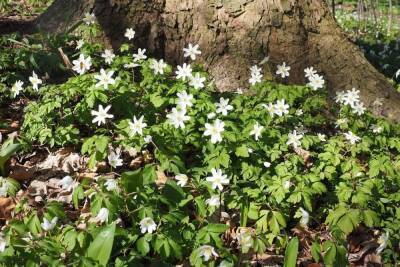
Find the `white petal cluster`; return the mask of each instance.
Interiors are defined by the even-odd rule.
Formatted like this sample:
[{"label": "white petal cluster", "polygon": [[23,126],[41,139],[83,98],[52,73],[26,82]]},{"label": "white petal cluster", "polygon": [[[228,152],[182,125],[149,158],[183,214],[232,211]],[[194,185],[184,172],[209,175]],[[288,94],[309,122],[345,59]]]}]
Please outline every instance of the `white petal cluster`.
[{"label": "white petal cluster", "polygon": [[263,76],[261,72],[261,68],[255,65],[250,68],[250,70],[251,76],[249,80],[249,83],[252,85],[254,85],[258,83],[261,83],[262,81]]},{"label": "white petal cluster", "polygon": [[97,122],[99,127],[102,124],[106,124],[106,119],[111,119],[115,116],[112,115],[107,112],[111,109],[111,105],[106,106],[108,107],[102,108],[104,107],[100,104],[98,108],[98,111],[92,110],[91,113],[94,118],[92,121],[92,123],[96,123]]},{"label": "white petal cluster", "polygon": [[227,115],[229,111],[233,110],[233,106],[229,104],[229,99],[224,99],[222,96],[219,103],[216,103],[216,108],[217,106],[216,113],[219,114],[223,114],[221,115],[225,116]]},{"label": "white petal cluster", "polygon": [[354,88],[350,89],[352,90],[348,90],[345,92],[341,91],[337,93],[336,98],[336,102],[341,104],[350,106],[352,109],[353,113],[360,115],[364,114],[364,113],[366,109],[363,103],[361,102],[360,97],[360,91]]},{"label": "white petal cluster", "polygon": [[315,91],[324,87],[325,83],[323,76],[319,75],[313,67],[309,67],[304,70],[305,74],[305,76],[309,81],[308,86],[309,86]]},{"label": "white petal cluster", "polygon": [[277,68],[276,75],[280,75],[281,77],[282,78],[289,77],[289,72],[291,68],[291,67],[286,65],[286,62],[283,62],[282,65],[278,65]]},{"label": "white petal cluster", "polygon": [[90,56],[86,57],[85,56],[84,54],[80,54],[79,58],[77,60],[73,60],[73,67],[72,69],[76,72],[81,75],[83,74],[90,69],[92,65],[91,58]]},{"label": "white petal cluster", "polygon": [[206,180],[212,184],[212,189],[216,189],[217,187],[221,192],[223,189],[223,185],[227,185],[229,184],[229,180],[227,176],[228,175],[223,174],[222,170],[213,168],[211,171],[211,176],[207,177]]},{"label": "white petal cluster", "polygon": [[295,131],[294,129],[293,132],[288,134],[288,141],[286,143],[287,145],[291,145],[295,148],[301,146],[301,141],[299,141],[303,138],[303,134],[297,133],[296,129]]},{"label": "white petal cluster", "polygon": [[219,256],[213,247],[209,245],[204,245],[199,248],[199,256],[202,257],[203,257],[204,261],[208,262],[211,258],[215,257],[217,257]]},{"label": "white petal cluster", "polygon": [[214,144],[222,141],[222,133],[224,132],[224,128],[225,124],[224,122],[218,119],[216,119],[213,124],[207,123],[205,125],[206,131],[204,132],[204,136],[210,136],[211,138],[211,142]]},{"label": "white petal cluster", "polygon": [[152,233],[156,230],[157,226],[157,225],[152,218],[148,217],[141,219],[140,224],[141,233],[143,234],[147,232],[148,233]]},{"label": "white petal cluster", "polygon": [[354,132],[349,131],[346,133],[344,133],[345,138],[350,142],[350,144],[354,145],[355,144],[361,140],[361,138],[353,133]]}]

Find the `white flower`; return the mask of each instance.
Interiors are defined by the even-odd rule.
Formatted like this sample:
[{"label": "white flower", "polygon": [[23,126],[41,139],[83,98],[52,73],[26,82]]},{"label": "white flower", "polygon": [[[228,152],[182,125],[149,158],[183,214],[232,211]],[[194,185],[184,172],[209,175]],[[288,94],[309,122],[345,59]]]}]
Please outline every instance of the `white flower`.
[{"label": "white flower", "polygon": [[185,63],[181,66],[177,66],[177,71],[175,72],[177,76],[176,78],[178,79],[182,79],[184,81],[191,78],[192,76],[192,69],[190,65]]},{"label": "white flower", "polygon": [[359,95],[360,91],[355,89],[356,88],[352,88],[352,90],[349,90],[345,93],[343,101],[343,104],[348,105],[350,105],[352,107],[358,102],[360,97]]},{"label": "white flower", "polygon": [[55,227],[58,220],[58,217],[54,217],[51,221],[47,220],[44,216],[43,221],[43,223],[41,223],[41,226],[44,231],[49,231],[53,229]]},{"label": "white flower", "polygon": [[150,68],[154,71],[155,75],[160,74],[164,74],[164,70],[167,66],[167,64],[162,59],[158,61],[156,60],[152,60],[151,65],[150,63]]},{"label": "white flower", "polygon": [[229,180],[227,176],[228,175],[223,174],[221,169],[217,169],[213,168],[211,171],[211,173],[212,175],[206,178],[206,181],[212,183],[212,189],[216,189],[217,187],[221,192],[223,189],[223,185],[227,185],[229,184]]},{"label": "white flower", "polygon": [[350,131],[346,132],[348,133],[344,133],[345,138],[352,144],[356,144],[357,142],[361,140],[362,139]]},{"label": "white flower", "polygon": [[204,245],[199,248],[199,256],[202,257],[203,257],[204,261],[209,261],[212,257],[216,257],[220,256],[216,253],[215,248],[209,245]]},{"label": "white flower", "polygon": [[88,25],[94,24],[96,20],[96,17],[94,13],[89,13],[88,11],[85,15],[85,17],[83,19],[84,23],[86,23]]},{"label": "white flower", "polygon": [[143,234],[147,232],[148,233],[152,233],[156,230],[157,226],[152,218],[148,217],[147,217],[143,219],[142,219],[139,224],[140,224],[141,232]]},{"label": "white flower", "polygon": [[118,188],[117,181],[114,179],[107,179],[107,181],[103,184],[106,186],[106,190],[111,191],[116,190]]},{"label": "white flower", "polygon": [[8,192],[9,186],[9,182],[5,179],[2,177],[0,177],[1,182],[0,193],[0,197],[6,197]]},{"label": "white flower", "polygon": [[132,62],[128,64],[124,64],[124,68],[129,69],[130,69],[140,66],[140,65],[134,62]]},{"label": "white flower", "polygon": [[255,140],[258,141],[260,136],[261,136],[261,133],[264,128],[263,126],[259,125],[259,124],[257,121],[256,123],[253,127],[252,132],[251,130],[250,135],[254,135]]},{"label": "white flower", "polygon": [[20,93],[23,89],[23,84],[25,84],[21,81],[19,80],[15,82],[11,89],[11,90],[13,97],[15,97],[20,94]]},{"label": "white flower", "polygon": [[0,197],[6,197],[8,192],[8,186],[7,184],[3,184],[0,188]]},{"label": "white flower", "polygon": [[216,113],[212,112],[208,114],[207,113],[207,118],[210,119],[212,119],[216,117]]},{"label": "white flower", "polygon": [[146,49],[143,49],[139,48],[137,53],[135,54],[133,54],[133,60],[136,62],[147,59],[147,56],[145,55],[146,51]]},{"label": "white flower", "polygon": [[389,239],[389,233],[387,232],[383,233],[382,233],[378,240],[379,245],[380,244],[378,248],[376,249],[376,253],[379,254],[387,247]]},{"label": "white flower", "polygon": [[6,239],[4,238],[4,234],[2,233],[0,233],[0,252],[4,252],[7,245]]},{"label": "white flower", "polygon": [[38,88],[39,84],[42,84],[42,80],[38,78],[37,74],[33,71],[33,73],[31,77],[29,77],[29,81],[30,81],[34,90],[38,91]]},{"label": "white flower", "polygon": [[277,116],[282,116],[289,113],[289,105],[285,103],[285,100],[283,99],[279,100],[277,100],[276,104],[274,106],[274,111]]},{"label": "white flower", "polygon": [[249,82],[251,85],[255,85],[257,83],[261,83],[262,81],[263,76],[260,72],[259,74],[251,74],[251,76],[249,80]]},{"label": "white flower", "polygon": [[288,180],[283,183],[283,188],[286,190],[288,190],[292,184],[290,181],[291,180]]},{"label": "white flower", "polygon": [[105,63],[107,64],[111,64],[115,57],[115,55],[112,50],[106,49],[105,49],[104,53],[100,56],[103,57],[105,59]]},{"label": "white flower", "polygon": [[271,103],[267,104],[269,105],[265,104],[262,104],[263,107],[268,111],[269,115],[273,118],[276,112],[275,107],[275,105]]},{"label": "white flower", "polygon": [[183,49],[184,53],[184,58],[189,57],[193,60],[197,59],[196,58],[196,56],[201,54],[201,51],[199,49],[199,45],[197,44],[193,46],[190,42],[188,46],[188,47]]},{"label": "white flower", "polygon": [[314,69],[313,67],[309,67],[309,68],[304,69],[306,79],[307,78],[309,78],[317,74],[317,73]]},{"label": "white flower", "polygon": [[220,113],[225,116],[228,114],[228,111],[233,110],[233,106],[229,105],[229,99],[224,99],[222,96],[219,103],[216,103],[217,109],[216,108],[216,113]]},{"label": "white flower", "polygon": [[74,187],[75,183],[72,177],[70,176],[66,176],[58,182],[58,185],[64,190],[70,191]]},{"label": "white flower", "polygon": [[73,65],[74,65],[72,69],[76,72],[81,75],[85,73],[86,71],[90,70],[92,64],[91,62],[91,58],[89,55],[86,59],[85,56],[82,54],[81,53],[79,57],[77,60],[73,60]]},{"label": "white flower", "polygon": [[120,157],[120,154],[118,150],[117,152],[111,151],[108,156],[108,162],[111,167],[116,168],[123,165],[123,161]]},{"label": "white flower", "polygon": [[249,228],[241,227],[240,227],[237,235],[236,238],[238,240],[239,246],[243,249],[247,251],[251,248],[253,247],[253,238],[251,230]]},{"label": "white flower", "polygon": [[187,116],[186,113],[186,109],[181,109],[173,108],[170,114],[167,114],[167,118],[168,118],[170,123],[176,128],[178,129],[179,128],[184,129],[185,127],[185,122],[189,120],[190,120],[190,116]]},{"label": "white flower", "polygon": [[264,167],[269,168],[271,165],[271,163],[267,161],[266,161],[263,163]]},{"label": "white flower", "polygon": [[96,123],[97,122],[99,126],[106,123],[106,119],[112,119],[114,116],[111,114],[106,113],[111,109],[111,105],[106,106],[108,107],[102,108],[104,107],[100,104],[98,108],[98,111],[92,110],[91,113],[94,118],[92,121],[92,123]]},{"label": "white flower", "polygon": [[249,82],[251,85],[255,85],[256,83],[260,83],[262,80],[263,74],[262,76],[261,69],[257,66],[255,65],[250,68],[251,76],[249,80]]},{"label": "white flower", "polygon": [[317,74],[313,75],[314,76],[309,77],[309,81],[308,85],[315,91],[324,87],[325,83],[325,81],[323,77]]},{"label": "white flower", "polygon": [[98,81],[98,82],[95,86],[96,88],[102,86],[103,86],[103,88],[107,90],[109,86],[115,84],[115,79],[112,78],[114,71],[111,70],[107,72],[103,69],[101,69],[99,75],[94,75],[95,79],[99,80]]},{"label": "white flower", "polygon": [[343,91],[338,91],[337,93],[336,91],[336,95],[335,99],[336,103],[343,104],[346,96],[346,93]]},{"label": "white flower", "polygon": [[318,137],[320,141],[325,142],[326,140],[326,135],[324,134],[318,133],[317,136]]},{"label": "white flower", "polygon": [[282,65],[278,65],[277,68],[276,75],[280,75],[282,78],[289,77],[289,71],[291,68],[290,66],[286,66],[286,64],[284,61]]},{"label": "white flower", "polygon": [[378,125],[372,125],[371,128],[374,134],[375,133],[381,133],[383,131],[383,127],[382,127]]},{"label": "white flower", "polygon": [[303,110],[301,109],[297,109],[299,110],[296,110],[295,114],[296,116],[300,116],[304,114]]},{"label": "white flower", "polygon": [[261,74],[262,71],[263,70],[256,65],[252,65],[254,66],[250,67],[250,73],[253,74]]},{"label": "white flower", "polygon": [[186,109],[188,107],[192,107],[193,105],[192,100],[193,102],[193,95],[189,94],[188,95],[186,91],[182,91],[184,92],[177,93],[178,99],[178,104],[177,102],[178,107],[183,108],[181,109]]},{"label": "white flower", "polygon": [[130,130],[131,130],[133,135],[137,134],[141,135],[143,134],[143,130],[147,125],[147,124],[143,122],[144,118],[144,116],[141,116],[138,120],[135,115],[132,123],[130,120],[129,124]]},{"label": "white flower", "polygon": [[84,44],[85,43],[83,39],[79,39],[81,40],[76,41],[76,48],[74,49],[79,50],[80,50]]},{"label": "white flower", "polygon": [[242,95],[243,93],[243,89],[241,88],[237,88],[236,91],[237,94]]},{"label": "white flower", "polygon": [[144,137],[145,144],[146,143],[151,143],[152,141],[152,136],[150,135],[148,135]]},{"label": "white flower", "polygon": [[362,102],[357,102],[353,105],[352,109],[353,108],[352,112],[358,115],[360,115],[364,114],[366,109],[363,104]]},{"label": "white flower", "polygon": [[109,215],[109,210],[106,208],[101,208],[98,213],[96,217],[93,219],[97,222],[103,223],[106,222],[107,224]]},{"label": "white flower", "polygon": [[196,74],[192,76],[190,80],[189,85],[195,88],[195,89],[199,89],[204,88],[204,83],[206,80],[206,78],[205,77],[201,77],[200,73],[196,73]]},{"label": "white flower", "polygon": [[300,224],[300,225],[304,227],[308,225],[307,224],[309,223],[309,213],[305,210],[302,208],[300,208],[301,215]]},{"label": "white flower", "polygon": [[129,40],[133,39],[135,35],[135,31],[131,28],[127,28],[124,36]]},{"label": "white flower", "polygon": [[397,79],[400,74],[400,69],[396,71],[395,76]]},{"label": "white flower", "polygon": [[213,207],[219,207],[221,204],[221,200],[219,195],[212,195],[210,198],[205,201],[208,206]]},{"label": "white flower", "polygon": [[211,136],[211,142],[214,144],[222,141],[222,135],[221,135],[224,130],[224,126],[225,126],[224,122],[223,122],[218,119],[212,124],[206,123],[205,126],[206,130],[204,133],[205,136]]},{"label": "white flower", "polygon": [[301,134],[297,134],[297,131],[295,130],[293,130],[293,132],[288,134],[288,141],[286,143],[287,145],[291,145],[295,148],[296,148],[302,145],[300,141],[303,137],[303,135]]},{"label": "white flower", "polygon": [[187,184],[188,180],[188,176],[184,174],[179,174],[175,176],[175,178],[178,182],[176,183],[180,186],[183,187]]}]

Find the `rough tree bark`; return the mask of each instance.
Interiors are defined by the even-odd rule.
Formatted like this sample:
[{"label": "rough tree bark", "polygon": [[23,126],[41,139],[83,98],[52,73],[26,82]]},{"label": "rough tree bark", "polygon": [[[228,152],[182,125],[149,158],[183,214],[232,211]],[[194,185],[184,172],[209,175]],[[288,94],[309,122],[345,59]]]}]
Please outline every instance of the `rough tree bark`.
[{"label": "rough tree bark", "polygon": [[[262,61],[267,56],[270,60],[262,66],[267,79],[273,79],[277,64],[285,62],[291,66],[290,78],[285,82],[301,84],[305,84],[304,67],[313,66],[325,77],[332,96],[339,90],[358,88],[361,92],[361,100],[378,115],[382,115],[396,121],[400,121],[400,96],[382,74],[375,70],[355,45],[349,41],[332,16],[326,3],[322,0],[146,0],[55,0],[52,6],[35,21],[35,29],[53,32],[64,31],[79,20],[85,12],[94,11],[100,24],[112,46],[116,48],[124,39],[124,32],[127,27],[133,27],[137,33],[135,40],[137,47],[147,48],[151,55],[162,58],[173,64],[183,62],[182,49],[190,42],[199,44],[203,53],[201,59],[209,71],[220,90],[234,90],[239,87],[246,88],[248,84],[249,67]],[[378,98],[384,98],[384,104],[380,109],[372,108],[372,104]]]}]

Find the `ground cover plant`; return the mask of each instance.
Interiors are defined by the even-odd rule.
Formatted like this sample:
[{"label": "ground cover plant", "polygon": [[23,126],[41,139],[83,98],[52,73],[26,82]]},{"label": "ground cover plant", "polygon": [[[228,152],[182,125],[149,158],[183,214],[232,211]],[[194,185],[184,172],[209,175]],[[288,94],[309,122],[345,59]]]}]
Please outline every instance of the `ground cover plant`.
[{"label": "ground cover plant", "polygon": [[[3,136],[0,150],[1,196],[17,199],[15,208],[2,229],[0,241],[0,262],[6,266],[172,266],[179,264],[197,266],[239,266],[275,264],[290,266],[313,263],[329,266],[343,266],[360,263],[365,255],[353,247],[360,239],[368,243],[371,260],[394,265],[399,261],[400,179],[400,126],[373,116],[364,107],[357,88],[339,93],[333,103],[328,101],[324,78],[311,66],[303,72],[309,83],[304,85],[285,85],[285,80],[290,74],[290,66],[284,62],[276,66],[276,73],[282,80],[281,84],[265,80],[260,66],[249,66],[249,90],[245,92],[240,88],[234,93],[217,93],[213,81],[197,61],[201,54],[201,47],[189,43],[182,52],[187,62],[179,66],[172,66],[163,60],[147,57],[145,48],[134,47],[131,43],[135,36],[134,28],[125,30],[126,43],[116,52],[93,42],[96,27],[93,16],[88,13],[79,31],[83,36],[66,36],[55,39],[39,36],[23,39],[16,35],[3,37],[4,51],[1,57],[2,66],[7,72],[0,82],[2,106],[17,100],[25,106],[19,135]],[[43,165],[53,167],[60,159],[59,148],[69,148],[77,158],[66,170],[46,178],[46,193],[30,194],[39,187],[7,177],[8,171],[1,166],[18,150],[21,156],[32,151],[44,147],[52,152]],[[382,105],[383,99],[376,99],[375,107]],[[20,193],[27,186],[29,194]]]}]

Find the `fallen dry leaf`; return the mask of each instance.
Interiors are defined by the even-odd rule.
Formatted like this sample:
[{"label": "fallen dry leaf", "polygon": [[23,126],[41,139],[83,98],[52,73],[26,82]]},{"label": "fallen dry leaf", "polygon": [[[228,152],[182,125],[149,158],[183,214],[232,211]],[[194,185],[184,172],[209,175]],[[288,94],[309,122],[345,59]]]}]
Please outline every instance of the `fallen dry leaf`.
[{"label": "fallen dry leaf", "polygon": [[37,171],[37,167],[35,166],[31,167],[18,164],[15,164],[10,166],[9,171],[10,171],[9,176],[10,177],[20,182],[22,182],[30,180],[34,177],[35,172]]},{"label": "fallen dry leaf", "polygon": [[15,204],[12,198],[6,198],[0,197],[0,219],[5,220],[11,219],[13,210],[14,210]]},{"label": "fallen dry leaf", "polygon": [[160,187],[161,186],[165,185],[166,181],[167,183],[168,178],[163,171],[157,171],[156,174],[157,176],[156,185]]}]

